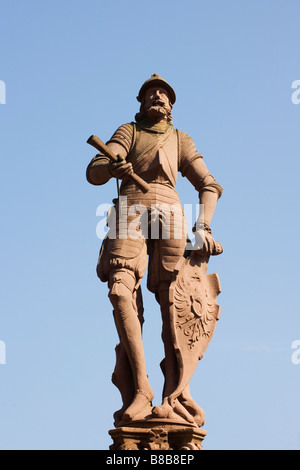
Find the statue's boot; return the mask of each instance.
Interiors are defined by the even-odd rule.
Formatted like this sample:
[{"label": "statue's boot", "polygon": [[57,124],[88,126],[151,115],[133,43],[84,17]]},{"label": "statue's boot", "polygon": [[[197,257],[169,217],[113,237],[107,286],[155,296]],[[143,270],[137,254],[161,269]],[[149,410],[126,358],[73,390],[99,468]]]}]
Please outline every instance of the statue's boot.
[{"label": "statue's boot", "polygon": [[189,385],[186,386],[188,387],[186,387],[178,398],[182,406],[192,415],[195,422],[199,427],[203,426],[205,422],[205,413],[203,409],[193,400],[190,394]]},{"label": "statue's boot", "polygon": [[159,405],[155,406],[152,410],[152,415],[156,418],[174,419],[178,419],[178,417],[169,403],[167,399],[164,399],[162,405]]},{"label": "statue's boot", "polygon": [[110,293],[110,299],[114,307],[115,316],[115,320],[118,332],[125,349],[131,368],[135,390],[135,395],[132,402],[123,415],[122,420],[131,420],[142,411],[144,407],[151,402],[154,396],[147,377],[142,338],[141,324],[136,311],[132,303],[132,293],[122,282],[114,285]]},{"label": "statue's boot", "polygon": [[172,334],[170,315],[170,305],[169,294],[170,282],[161,282],[160,288],[158,293],[162,319],[162,338],[164,345],[165,358],[161,363],[161,368],[165,379],[163,393],[164,398],[170,396],[177,386],[179,377],[179,367],[174,346],[174,340]]},{"label": "statue's boot", "polygon": [[149,411],[147,412],[151,413],[151,403],[154,397],[154,395],[150,387],[147,392],[143,392],[143,391],[138,389],[137,391],[134,399],[130,406],[126,409],[123,415],[122,420],[124,421],[128,421],[132,420],[144,411]]},{"label": "statue's boot", "polygon": [[117,410],[114,414],[114,425],[117,427],[122,420],[122,417],[125,411],[133,401],[135,393],[134,385],[134,381],[130,364],[123,344],[121,343],[116,346],[116,363],[114,371],[112,375],[112,382],[119,390],[121,394],[123,405],[121,409]]},{"label": "statue's boot", "polygon": [[171,406],[169,402],[168,398],[165,398],[161,406],[155,406],[152,411],[152,416],[156,417],[172,419],[178,419],[179,416],[189,423],[196,424],[193,417],[184,406],[182,406],[180,402],[176,399],[174,401]]}]

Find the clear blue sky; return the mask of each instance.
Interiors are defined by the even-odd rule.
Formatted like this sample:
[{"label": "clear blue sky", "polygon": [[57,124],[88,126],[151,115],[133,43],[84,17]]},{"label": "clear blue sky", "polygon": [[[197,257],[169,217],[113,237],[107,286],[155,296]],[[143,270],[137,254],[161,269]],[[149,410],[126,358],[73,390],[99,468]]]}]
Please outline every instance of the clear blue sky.
[{"label": "clear blue sky", "polygon": [[[221,316],[214,337],[192,380],[191,393],[206,412],[206,449],[300,449],[299,404],[300,366],[292,363],[292,343],[300,338],[299,303],[299,210],[298,206],[300,105],[292,103],[292,82],[299,79],[300,0],[241,0],[134,1],[20,1],[0,3],[0,78],[6,85],[6,104],[0,104],[1,208],[1,257],[0,340],[6,344],[6,364],[0,364],[0,449],[107,449],[111,442],[108,431],[113,425],[112,413],[121,405],[119,392],[110,382],[115,360],[114,349],[117,340],[106,286],[96,278],[95,267],[101,242],[96,235],[96,207],[116,196],[114,182],[97,188],[85,181],[86,166],[95,153],[85,140],[93,133],[107,141],[118,126],[133,119],[139,106],[135,98],[142,83],[156,71],[174,86],[178,98],[173,110],[174,125],[192,136],[212,173],[225,189],[211,225],[215,236],[223,245],[225,254],[212,260],[208,271],[219,273],[223,290],[219,298]],[[144,289],[145,315],[145,347],[149,378],[155,392],[155,404],[160,402],[162,378],[158,365],[162,358],[160,313],[153,296]],[[179,180],[177,188],[183,203],[197,203],[197,194],[187,181]]]}]

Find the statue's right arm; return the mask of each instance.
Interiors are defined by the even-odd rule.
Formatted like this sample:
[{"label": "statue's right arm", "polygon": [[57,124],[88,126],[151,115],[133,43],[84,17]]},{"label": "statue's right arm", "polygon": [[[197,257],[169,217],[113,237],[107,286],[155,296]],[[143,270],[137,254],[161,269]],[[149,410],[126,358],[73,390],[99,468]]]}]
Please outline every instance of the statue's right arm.
[{"label": "statue's right arm", "polygon": [[[106,144],[116,156],[117,155],[123,159],[123,165],[118,163],[118,167],[125,165],[127,156],[133,142],[133,126],[131,123],[127,123],[120,126]],[[104,155],[98,154],[91,161],[87,168],[86,175],[88,182],[94,185],[102,185],[109,181],[112,176],[109,166],[110,159]],[[126,168],[123,176],[122,170],[113,171],[115,177],[122,178],[130,169]]]},{"label": "statue's right arm", "polygon": [[[101,154],[97,154],[92,160],[88,166],[86,172],[86,177],[89,183],[96,185],[102,185],[106,183],[110,180],[112,176],[109,170],[109,165],[110,161],[109,158]],[[125,159],[127,155],[127,152],[123,146],[115,142],[111,142],[106,145],[112,150],[115,155],[119,155],[123,159]]]}]

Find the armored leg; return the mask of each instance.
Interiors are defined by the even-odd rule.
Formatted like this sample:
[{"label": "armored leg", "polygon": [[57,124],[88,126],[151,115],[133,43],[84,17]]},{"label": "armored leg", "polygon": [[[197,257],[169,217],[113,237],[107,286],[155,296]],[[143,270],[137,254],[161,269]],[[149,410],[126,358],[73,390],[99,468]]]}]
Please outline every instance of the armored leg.
[{"label": "armored leg", "polygon": [[163,393],[163,398],[168,397],[175,389],[178,383],[179,377],[179,370],[176,356],[174,348],[172,335],[170,321],[170,311],[169,292],[169,288],[170,284],[167,282],[162,282],[159,291],[159,301],[161,310],[162,320],[162,338],[164,346],[165,355],[164,366],[165,381]]},{"label": "armored leg", "polygon": [[177,387],[179,380],[179,367],[174,346],[174,341],[172,335],[170,313],[169,289],[170,284],[167,282],[162,282],[159,292],[159,299],[162,316],[162,337],[164,345],[165,357],[161,364],[161,366],[165,379],[162,405],[154,407],[152,412],[154,416],[163,418],[178,419],[178,417],[185,419],[187,422],[200,425],[204,424],[204,415],[203,411],[192,399],[189,393],[189,387],[187,387],[182,394],[176,399],[170,402],[169,398]]},{"label": "armored leg", "polygon": [[122,420],[123,415],[126,409],[129,407],[133,400],[135,395],[135,391],[134,380],[131,367],[124,345],[120,338],[120,343],[115,347],[116,355],[116,362],[113,374],[112,375],[112,381],[115,386],[119,389],[122,399],[123,404],[121,408],[114,413],[114,425],[117,426]]},{"label": "armored leg", "polygon": [[[121,339],[121,336],[118,331],[120,342],[115,348],[116,354],[116,362],[113,374],[112,375],[112,382],[120,391],[123,403],[122,408],[114,413],[114,417],[115,421],[113,425],[117,426],[122,420],[123,414],[133,401],[135,396],[135,390],[134,379],[130,363],[123,343]],[[137,291],[134,292],[133,297],[133,307],[135,310],[142,328],[144,320],[143,313],[143,306],[141,288],[140,286]],[[115,318],[115,311],[114,316]]]},{"label": "armored leg", "polygon": [[153,393],[147,377],[142,338],[141,324],[136,310],[133,305],[133,294],[136,282],[132,273],[128,270],[120,270],[112,274],[110,281],[110,288],[109,297],[114,308],[116,326],[119,334],[122,346],[126,352],[131,368],[134,383],[135,393],[133,401],[125,411],[122,417],[124,421],[133,419],[137,415],[153,400]]}]

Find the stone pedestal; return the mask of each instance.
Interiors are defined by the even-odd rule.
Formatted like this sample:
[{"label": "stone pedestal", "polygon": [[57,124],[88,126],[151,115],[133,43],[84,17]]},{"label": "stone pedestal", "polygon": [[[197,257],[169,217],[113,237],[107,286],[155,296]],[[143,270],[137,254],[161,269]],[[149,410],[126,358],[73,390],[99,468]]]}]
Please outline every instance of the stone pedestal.
[{"label": "stone pedestal", "polygon": [[195,427],[186,425],[170,424],[163,422],[151,422],[137,423],[119,427],[109,431],[113,441],[110,450],[118,451],[129,450],[203,450],[202,446],[202,442],[206,435],[206,431]]}]

